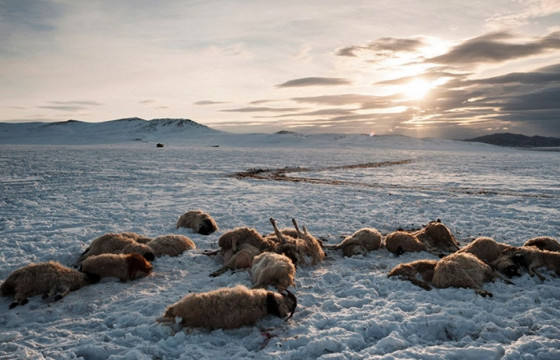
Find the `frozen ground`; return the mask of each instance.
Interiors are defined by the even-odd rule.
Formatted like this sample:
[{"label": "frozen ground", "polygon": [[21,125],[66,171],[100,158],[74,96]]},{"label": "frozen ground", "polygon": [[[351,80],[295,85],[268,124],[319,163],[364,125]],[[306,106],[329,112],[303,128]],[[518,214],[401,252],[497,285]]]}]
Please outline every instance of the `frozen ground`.
[{"label": "frozen ground", "polygon": [[[324,264],[298,268],[295,289],[300,305],[291,321],[268,317],[253,327],[230,330],[173,329],[155,322],[168,306],[189,293],[251,283],[248,272],[227,273],[215,279],[207,276],[221,266],[219,258],[202,255],[204,249],[216,249],[220,234],[237,226],[250,226],[265,234],[272,231],[268,218],[273,217],[286,228],[293,216],[312,233],[334,242],[362,227],[374,227],[385,234],[398,228],[416,228],[439,217],[464,245],[481,234],[516,246],[539,234],[560,238],[560,155],[556,152],[533,152],[437,140],[413,141],[391,137],[370,140],[367,147],[296,145],[281,140],[244,147],[227,145],[218,147],[170,144],[161,149],[144,142],[107,145],[67,146],[0,145],[0,281],[6,278],[12,271],[31,262],[54,260],[70,266],[93,238],[108,232],[134,231],[153,237],[168,233],[181,233],[194,240],[198,248],[175,258],[156,258],[153,276],[124,284],[112,278],[71,293],[58,303],[46,303],[39,297],[31,298],[27,305],[8,310],[11,299],[0,298],[0,359],[213,359],[218,358],[317,359],[560,359],[560,279],[547,275],[546,282],[524,275],[509,286],[499,281],[484,285],[495,297],[482,298],[469,289],[437,289],[426,291],[404,281],[387,277],[388,271],[399,263],[434,257],[427,253],[408,253],[398,258],[381,249],[365,257],[343,258],[340,252],[330,251]],[[316,183],[236,179],[227,175],[250,169],[272,169],[298,166],[312,171],[293,172],[289,175],[324,180]],[[206,237],[174,226],[177,219],[184,211],[197,208],[210,212],[222,230]],[[325,167],[404,160],[401,164],[381,167],[329,170]],[[341,180],[338,186],[329,180]]]}]

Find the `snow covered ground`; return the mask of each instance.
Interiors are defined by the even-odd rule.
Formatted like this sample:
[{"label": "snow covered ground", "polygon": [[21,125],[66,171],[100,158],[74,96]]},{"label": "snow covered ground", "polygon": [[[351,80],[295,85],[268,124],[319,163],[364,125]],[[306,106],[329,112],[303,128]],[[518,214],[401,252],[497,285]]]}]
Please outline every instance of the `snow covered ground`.
[{"label": "snow covered ground", "polygon": [[[396,278],[387,278],[387,274],[396,264],[434,256],[427,253],[407,253],[398,258],[382,249],[363,257],[343,258],[341,252],[329,251],[326,261],[316,266],[298,267],[294,291],[300,304],[289,322],[269,316],[255,326],[231,330],[175,329],[155,322],[167,306],[189,293],[250,283],[249,272],[242,271],[213,278],[207,276],[221,266],[220,258],[203,255],[202,250],[216,249],[219,235],[237,226],[252,226],[262,233],[273,231],[268,218],[275,217],[281,227],[288,227],[293,216],[315,236],[325,237],[332,245],[361,227],[374,227],[385,234],[400,228],[417,228],[439,217],[464,245],[482,234],[516,246],[540,234],[560,238],[560,154],[517,150],[479,144],[434,140],[416,140],[397,137],[373,137],[356,146],[341,140],[298,141],[295,135],[254,136],[250,142],[220,140],[220,148],[194,141],[187,144],[172,142],[157,150],[154,143],[136,142],[95,145],[0,145],[0,281],[24,264],[54,260],[71,266],[93,238],[108,232],[134,231],[152,237],[173,232],[189,236],[199,248],[175,258],[166,257],[155,259],[153,276],[126,283],[111,278],[71,293],[59,302],[49,303],[36,296],[26,305],[7,310],[12,299],[0,298],[0,359],[214,359],[219,358],[316,359],[560,359],[560,280],[547,273],[546,282],[524,275],[508,285],[500,281],[484,285],[495,297],[483,298],[468,289],[434,289],[429,292]],[[324,180],[317,183],[235,179],[230,174],[250,169],[272,169],[297,166],[310,170],[289,175]],[[211,213],[221,230],[209,236],[198,235],[186,229],[174,229],[177,218],[186,210],[201,208]],[[328,170],[324,168],[387,161],[402,162],[390,166]]]}]

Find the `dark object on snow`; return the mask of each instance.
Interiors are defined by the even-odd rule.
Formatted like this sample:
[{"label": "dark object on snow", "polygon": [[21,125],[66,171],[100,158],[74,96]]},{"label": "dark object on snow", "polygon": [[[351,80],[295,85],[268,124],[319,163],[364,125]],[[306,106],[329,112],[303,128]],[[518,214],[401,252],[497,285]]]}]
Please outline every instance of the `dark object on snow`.
[{"label": "dark object on snow", "polygon": [[161,148],[165,147],[164,146],[164,144],[160,143],[159,142],[156,146],[156,147]]}]

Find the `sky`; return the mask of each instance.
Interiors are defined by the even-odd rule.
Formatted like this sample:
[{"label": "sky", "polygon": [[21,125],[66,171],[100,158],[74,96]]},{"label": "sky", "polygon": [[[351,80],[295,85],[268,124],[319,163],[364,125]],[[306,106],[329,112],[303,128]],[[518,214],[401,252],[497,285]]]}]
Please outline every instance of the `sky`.
[{"label": "sky", "polygon": [[560,0],[468,0],[368,0],[361,1],[309,0],[254,1],[244,0],[109,0],[74,1],[68,0],[0,0],[0,122],[105,121],[129,117],[152,118],[187,118],[213,128],[236,133],[290,131],[305,133],[330,133],[389,134],[460,139],[500,132],[560,137]]}]

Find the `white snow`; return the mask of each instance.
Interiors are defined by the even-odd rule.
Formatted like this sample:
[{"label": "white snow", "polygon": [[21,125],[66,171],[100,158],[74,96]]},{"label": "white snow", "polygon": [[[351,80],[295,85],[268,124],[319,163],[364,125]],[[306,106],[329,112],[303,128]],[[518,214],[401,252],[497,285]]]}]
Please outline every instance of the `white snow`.
[{"label": "white snow", "polygon": [[[189,135],[175,131],[135,133],[142,141],[116,136],[110,141],[82,141],[89,136],[81,131],[47,136],[40,131],[30,141],[30,127],[20,126],[18,134],[3,130],[0,141],[0,281],[24,264],[54,260],[71,266],[93,238],[108,232],[134,231],[152,237],[173,232],[189,236],[199,248],[177,257],[156,258],[152,276],[126,283],[111,278],[73,292],[55,304],[34,296],[26,305],[9,310],[10,298],[0,297],[0,359],[214,359],[219,358],[316,359],[560,359],[560,280],[548,272],[544,283],[527,275],[513,279],[515,286],[498,281],[484,285],[495,297],[481,298],[473,290],[452,288],[427,291],[386,274],[397,264],[434,256],[427,253],[407,253],[397,258],[385,250],[374,251],[365,257],[343,258],[341,252],[327,250],[327,260],[319,265],[298,267],[294,291],[300,302],[292,320],[267,317],[255,326],[231,330],[182,329],[157,323],[165,308],[187,294],[240,284],[251,285],[249,272],[242,271],[211,278],[209,274],[221,267],[220,258],[203,255],[202,250],[216,249],[219,235],[237,226],[252,226],[262,233],[273,232],[268,218],[275,217],[282,228],[290,226],[292,216],[317,236],[327,238],[332,245],[361,227],[374,227],[385,234],[400,228],[413,228],[441,218],[463,245],[481,235],[518,246],[533,237],[544,235],[560,238],[560,155],[556,152],[534,152],[469,143],[429,139],[421,140],[398,137],[274,134],[237,135],[189,130]],[[289,175],[322,179],[324,183],[286,182],[234,178],[227,175],[248,169],[298,167],[315,169]],[[208,237],[175,227],[176,219],[186,210],[200,208],[212,214],[221,229]],[[324,171],[325,167],[411,159],[401,165]],[[165,143],[165,148],[156,148],[155,142]],[[96,133],[91,139],[106,138]],[[328,180],[341,180],[338,186]]]}]

